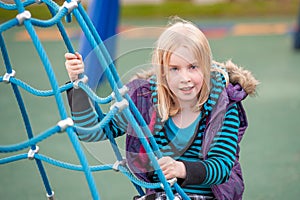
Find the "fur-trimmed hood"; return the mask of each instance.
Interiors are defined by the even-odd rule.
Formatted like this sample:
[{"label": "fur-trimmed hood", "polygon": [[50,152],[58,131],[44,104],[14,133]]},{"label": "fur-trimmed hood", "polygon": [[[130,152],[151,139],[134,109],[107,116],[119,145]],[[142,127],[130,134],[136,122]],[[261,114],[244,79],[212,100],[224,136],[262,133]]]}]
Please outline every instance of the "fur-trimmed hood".
[{"label": "fur-trimmed hood", "polygon": [[214,60],[214,64],[221,66],[225,68],[228,74],[229,78],[229,82],[233,84],[234,85],[238,83],[244,90],[247,94],[251,96],[255,96],[256,94],[256,88],[259,83],[259,81],[253,76],[251,72],[240,67],[235,64],[230,60],[223,63],[219,63],[215,61]]}]

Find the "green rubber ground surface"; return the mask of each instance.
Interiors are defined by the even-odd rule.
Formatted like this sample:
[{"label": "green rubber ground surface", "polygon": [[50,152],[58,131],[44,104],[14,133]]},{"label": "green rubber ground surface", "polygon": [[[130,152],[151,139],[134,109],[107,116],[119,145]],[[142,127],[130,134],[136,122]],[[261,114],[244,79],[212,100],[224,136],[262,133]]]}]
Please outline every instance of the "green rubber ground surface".
[{"label": "green rubber ground surface", "polygon": [[[252,71],[261,83],[258,89],[258,95],[254,98],[247,98],[244,105],[248,115],[249,127],[241,144],[241,161],[246,187],[244,200],[287,199],[298,199],[300,195],[299,187],[300,183],[300,116],[300,53],[292,49],[293,40],[291,32],[295,19],[255,19],[228,21],[196,21],[207,33],[215,59],[222,62],[230,58],[236,63]],[[126,81],[135,68],[139,68],[145,64],[149,63],[151,48],[156,36],[155,28],[149,28],[153,31],[139,31],[130,29],[137,27],[153,27],[165,25],[166,21],[137,21],[121,21],[122,28],[130,33],[121,33],[118,45],[117,67],[122,80]],[[24,160],[0,165],[0,200],[35,200],[46,199],[46,193],[36,165],[35,161]],[[17,73],[16,77],[39,89],[50,89],[50,85],[42,64],[33,46],[32,42],[24,37],[22,27],[17,27],[3,34],[12,64]],[[0,83],[0,145],[14,144],[26,140],[26,134],[24,126],[16,100],[9,84]],[[56,198],[60,200],[70,199],[75,200],[92,199],[83,173],[66,170],[45,163],[45,167]],[[58,110],[53,97],[36,97],[21,89],[34,133],[39,134],[56,124],[59,120]],[[137,193],[132,185],[124,175],[113,171],[94,172],[95,180],[101,199],[130,199]],[[38,144],[40,148],[40,153],[65,162],[79,163],[74,150],[66,134],[57,134]],[[39,29],[42,34],[49,33],[42,41],[49,57],[60,85],[64,84],[68,80],[64,65],[63,54],[67,51],[61,41],[53,38],[54,33]],[[83,145],[89,161],[91,165],[113,163],[115,159],[110,146],[106,141],[89,145]],[[76,26],[72,40],[77,49],[78,43],[78,34]],[[103,87],[97,91],[100,96],[106,94],[110,90]],[[5,71],[2,57],[0,60],[0,74],[4,75]],[[125,148],[121,137],[118,141],[121,149]],[[17,154],[15,153],[1,154],[1,158]],[[28,152],[25,150],[18,153]],[[65,101],[66,96],[62,94]]]}]

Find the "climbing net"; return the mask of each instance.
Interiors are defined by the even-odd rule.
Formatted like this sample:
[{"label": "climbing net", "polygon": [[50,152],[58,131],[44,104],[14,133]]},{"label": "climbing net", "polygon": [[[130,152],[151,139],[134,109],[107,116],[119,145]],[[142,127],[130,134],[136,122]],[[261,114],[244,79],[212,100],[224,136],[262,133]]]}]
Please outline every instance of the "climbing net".
[{"label": "climbing net", "polygon": [[[47,195],[48,199],[54,199],[54,195],[43,163],[45,162],[58,167],[64,168],[69,170],[82,171],[85,176],[93,199],[101,199],[99,194],[92,173],[97,171],[113,169],[121,172],[128,177],[135,187],[140,195],[144,195],[143,188],[155,189],[156,188],[164,188],[169,199],[174,199],[173,188],[185,199],[190,199],[176,182],[172,184],[165,178],[157,162],[157,158],[163,157],[146,123],[127,93],[126,87],[121,82],[115,67],[108,52],[91,21],[85,11],[79,0],[67,0],[61,6],[50,0],[15,0],[13,4],[6,4],[0,0],[0,8],[11,10],[17,10],[18,14],[12,19],[0,24],[0,41],[2,56],[6,69],[6,73],[0,77],[0,83],[10,84],[14,93],[22,115],[28,139],[20,143],[8,145],[0,145],[0,153],[6,153],[17,152],[12,156],[8,156],[0,159],[0,164],[5,164],[24,159],[28,159],[35,160],[41,175]],[[58,29],[69,52],[74,53],[74,49],[63,24],[61,19],[65,18],[67,22],[71,22],[73,15],[84,34],[89,42],[102,66],[107,66],[104,71],[107,79],[113,91],[112,94],[104,98],[98,96],[86,85],[86,76],[81,76],[79,80],[60,86],[59,85],[54,74],[50,61],[36,32],[34,27],[46,27],[57,26]],[[99,116],[104,116],[99,105],[114,102],[106,116],[95,126],[85,130],[81,127],[82,131],[91,132],[101,129],[105,129],[110,142],[116,156],[116,164],[90,166],[79,141],[74,131],[74,128],[81,128],[75,126],[72,119],[68,116],[67,111],[63,103],[62,93],[73,87],[83,89],[87,94],[96,104],[96,110]],[[32,41],[50,81],[51,90],[39,90],[19,79],[15,77],[16,72],[12,67],[8,53],[2,33],[15,26],[21,25],[25,27]],[[158,175],[160,182],[156,183],[150,183],[142,181],[132,174],[126,165],[122,156],[111,133],[107,128],[108,121],[111,121],[118,112],[123,112],[139,138],[152,164]],[[36,96],[43,97],[53,96],[57,105],[60,117],[59,122],[46,130],[38,134],[34,134],[31,125],[20,90],[20,88]],[[40,154],[38,144],[51,136],[55,136],[58,133],[66,133],[73,146],[81,165],[73,164],[57,160],[45,155]],[[32,17],[29,11],[25,9],[28,5],[45,3],[52,16],[50,19],[46,20],[37,19]],[[28,153],[16,153],[29,147]]]}]

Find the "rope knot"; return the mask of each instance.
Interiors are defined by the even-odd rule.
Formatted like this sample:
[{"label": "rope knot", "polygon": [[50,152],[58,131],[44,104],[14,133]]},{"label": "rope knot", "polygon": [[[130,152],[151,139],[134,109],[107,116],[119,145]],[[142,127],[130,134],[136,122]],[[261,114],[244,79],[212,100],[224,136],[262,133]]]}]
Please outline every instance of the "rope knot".
[{"label": "rope knot", "polygon": [[74,89],[79,89],[79,82],[87,83],[88,82],[88,78],[85,74],[82,78],[78,79],[77,80],[73,82],[73,85]]},{"label": "rope knot", "polygon": [[65,1],[63,4],[60,9],[65,8],[68,10],[68,14],[72,12],[74,9],[78,7],[78,2],[81,2],[79,1],[73,0],[69,2]]},{"label": "rope knot", "polygon": [[[129,91],[128,87],[124,85],[123,87],[118,89],[119,92],[121,96],[123,96]],[[112,92],[111,95],[111,96],[114,100],[116,97],[115,92]]]},{"label": "rope knot", "polygon": [[31,13],[27,10],[23,11],[25,12],[19,13],[16,17],[17,21],[18,19],[19,25],[23,25],[24,21],[31,18]]},{"label": "rope knot", "polygon": [[3,82],[8,83],[10,82],[10,78],[15,76],[16,73],[13,69],[11,73],[5,73],[5,75],[3,77]]},{"label": "rope knot", "polygon": [[74,124],[73,120],[69,117],[70,118],[67,118],[58,122],[57,124],[60,128],[60,132],[63,132],[67,127],[71,126],[75,125]]},{"label": "rope knot", "polygon": [[39,146],[35,146],[35,149],[34,150],[30,148],[30,150],[28,152],[28,156],[27,156],[29,160],[33,160],[34,159],[34,155],[39,152]]},{"label": "rope knot", "polygon": [[119,112],[120,112],[125,108],[129,106],[129,104],[127,100],[125,99],[121,100],[123,101],[116,102],[110,107],[110,111],[111,110],[116,107],[116,109],[117,107]]}]

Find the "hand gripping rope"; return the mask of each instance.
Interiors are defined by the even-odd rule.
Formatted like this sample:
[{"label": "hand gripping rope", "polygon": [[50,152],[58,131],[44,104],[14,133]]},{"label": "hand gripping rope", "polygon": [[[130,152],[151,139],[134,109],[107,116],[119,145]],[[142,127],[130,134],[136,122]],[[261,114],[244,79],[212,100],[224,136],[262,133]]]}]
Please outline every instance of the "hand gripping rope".
[{"label": "hand gripping rope", "polygon": [[[100,198],[92,173],[98,171],[110,169],[121,172],[133,183],[140,195],[145,194],[141,187],[150,189],[161,188],[165,190],[168,199],[175,199],[171,186],[186,200],[190,199],[176,182],[176,179],[167,181],[162,172],[157,162],[157,158],[161,158],[162,155],[148,128],[142,130],[141,127],[148,127],[138,110],[127,93],[129,89],[122,84],[112,60],[105,46],[79,0],[66,0],[61,7],[53,1],[49,0],[15,0],[15,4],[6,4],[0,1],[0,8],[10,10],[17,10],[19,14],[15,18],[0,24],[0,44],[2,55],[6,69],[6,74],[0,77],[0,83],[10,83],[12,87],[20,109],[28,138],[29,139],[17,144],[7,145],[0,145],[0,153],[17,152],[25,148],[31,147],[27,154],[19,154],[8,157],[0,158],[0,164],[4,164],[28,158],[35,161],[37,165],[46,190],[46,195],[48,199],[54,199],[54,193],[51,188],[43,162],[69,170],[82,171],[86,178],[92,198],[96,200]],[[113,91],[108,97],[102,98],[98,97],[86,84],[88,79],[85,75],[75,82],[59,86],[55,76],[49,59],[35,31],[35,26],[44,28],[56,25],[69,52],[75,53],[73,46],[62,21],[65,16],[68,23],[71,21],[71,14],[75,17],[78,24],[93,49],[101,66],[106,66],[105,75]],[[97,113],[102,120],[94,127],[86,128],[80,127],[83,131],[90,132],[100,129],[104,129],[110,142],[116,156],[117,160],[114,164],[108,165],[104,165],[90,166],[82,148],[74,131],[74,125],[73,121],[67,114],[67,109],[65,108],[61,93],[73,87],[83,89],[92,101],[96,102],[95,107]],[[16,26],[24,26],[31,39],[38,54],[42,62],[46,73],[49,79],[51,88],[50,90],[38,90],[22,81],[14,77],[16,72],[12,69],[2,33]],[[116,143],[110,131],[106,126],[109,121],[113,119],[118,112],[122,112],[135,131],[143,146],[154,168],[157,172],[160,182],[156,183],[150,183],[139,180],[130,171],[126,165],[126,161],[122,156]],[[34,135],[26,108],[20,92],[19,87],[36,96],[48,97],[52,95],[55,99],[59,113],[59,122],[41,133]],[[81,165],[76,165],[60,161],[38,153],[39,150],[38,143],[52,136],[62,132],[66,132],[73,146]],[[49,20],[42,20],[32,17],[30,12],[24,9],[30,5],[45,3],[52,16]],[[107,104],[113,100],[116,100],[105,117],[98,104]],[[149,141],[145,138],[149,137]]]}]

